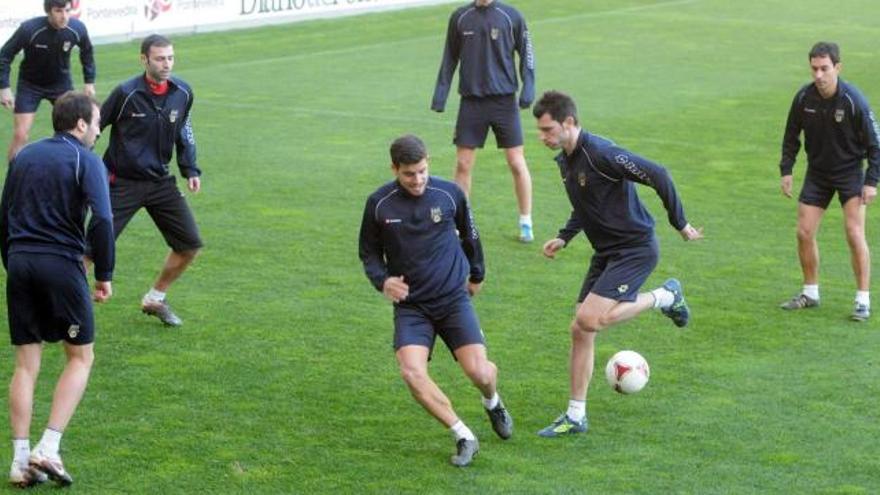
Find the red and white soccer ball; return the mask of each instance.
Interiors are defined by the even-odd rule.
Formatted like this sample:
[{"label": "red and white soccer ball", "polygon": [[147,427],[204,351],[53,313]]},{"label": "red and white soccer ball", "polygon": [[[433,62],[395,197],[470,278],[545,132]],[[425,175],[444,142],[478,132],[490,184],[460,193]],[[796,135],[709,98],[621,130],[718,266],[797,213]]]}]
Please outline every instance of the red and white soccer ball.
[{"label": "red and white soccer ball", "polygon": [[607,381],[612,388],[616,391],[623,394],[633,394],[638,392],[643,389],[649,380],[650,374],[650,369],[646,360],[639,353],[629,350],[623,350],[614,354],[608,362],[605,369]]}]

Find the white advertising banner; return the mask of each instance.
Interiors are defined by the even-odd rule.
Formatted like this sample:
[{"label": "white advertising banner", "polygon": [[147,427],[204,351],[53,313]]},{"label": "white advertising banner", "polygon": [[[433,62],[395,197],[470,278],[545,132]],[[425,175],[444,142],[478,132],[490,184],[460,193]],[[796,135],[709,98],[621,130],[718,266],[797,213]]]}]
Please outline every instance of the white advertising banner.
[{"label": "white advertising banner", "polygon": [[[350,15],[380,10],[405,8],[411,6],[456,2],[464,4],[463,0],[72,0],[73,15],[85,23],[94,42],[98,43],[124,40],[155,32],[164,33],[199,32],[291,22],[319,17]],[[42,0],[0,0],[0,43],[6,42],[21,22],[32,17],[45,15]]]}]

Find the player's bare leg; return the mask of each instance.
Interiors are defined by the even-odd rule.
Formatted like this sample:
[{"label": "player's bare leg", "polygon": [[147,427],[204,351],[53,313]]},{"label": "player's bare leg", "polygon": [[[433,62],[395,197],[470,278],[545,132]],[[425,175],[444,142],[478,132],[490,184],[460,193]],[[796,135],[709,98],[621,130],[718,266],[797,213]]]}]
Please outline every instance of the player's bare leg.
[{"label": "player's bare leg", "polygon": [[495,432],[503,439],[511,438],[513,427],[513,421],[497,392],[497,368],[495,364],[487,359],[485,346],[481,344],[471,344],[457,348],[454,353],[464,372],[472,382],[481,392],[485,409]]},{"label": "player's bare leg", "polygon": [[167,257],[159,276],[154,284],[154,288],[162,292],[166,292],[170,287],[186,270],[196,257],[199,251],[197,248],[193,250],[183,251],[179,252],[171,251]]},{"label": "player's bare leg", "polygon": [[94,344],[76,345],[65,342],[64,347],[67,358],[67,362],[55,388],[48,424],[42,438],[30,455],[30,466],[34,469],[42,472],[61,486],[67,486],[73,483],[73,479],[65,469],[59,453],[61,437],[81,400],[87,386],[92,365],[94,361]]},{"label": "player's bare leg", "polygon": [[459,146],[456,150],[456,167],[454,175],[454,180],[464,192],[469,198],[472,182],[472,172],[476,158],[476,149]]},{"label": "player's bare leg", "polygon": [[818,245],[816,237],[825,209],[816,206],[799,203],[798,210],[797,240],[798,244],[798,255],[802,270],[804,288],[802,292],[780,306],[784,309],[793,310],[818,306],[819,302],[819,294],[818,287],[820,258]]},{"label": "player's bare leg", "polygon": [[9,396],[10,420],[13,438],[28,438],[32,416],[34,388],[40,371],[42,344],[29,344],[25,345],[15,346],[15,370],[10,385]]},{"label": "player's bare leg", "polygon": [[7,162],[11,162],[12,159],[18,152],[29,140],[29,133],[35,119],[35,113],[15,113],[13,119],[13,135],[8,149]]},{"label": "player's bare leg", "polygon": [[805,285],[813,285],[818,283],[819,257],[819,253],[818,244],[816,240],[817,233],[825,210],[819,207],[800,203],[798,210],[798,223],[797,230],[798,252],[803,274],[803,281]]},{"label": "player's bare leg", "polygon": [[523,242],[531,242],[534,238],[531,219],[532,205],[532,183],[530,174],[524,154],[524,146],[518,146],[504,149],[505,155],[514,183],[514,187],[517,200],[520,219],[520,240]]},{"label": "player's bare leg", "polygon": [[863,321],[868,319],[870,315],[870,301],[869,297],[870,283],[870,253],[866,239],[865,228],[866,206],[863,202],[861,197],[857,196],[850,199],[844,204],[845,226],[846,236],[851,255],[851,262],[857,286],[856,300],[851,318],[856,321]]},{"label": "player's bare leg", "polygon": [[428,359],[431,351],[426,347],[414,345],[400,347],[396,353],[401,376],[408,387],[414,399],[437,420],[452,431],[456,439],[456,453],[450,459],[451,464],[461,467],[469,465],[479,449],[479,442],[468,427],[460,420],[454,411],[448,398],[430,377],[427,371]]},{"label": "player's bare leg", "polygon": [[425,410],[446,427],[450,427],[459,420],[453,409],[450,401],[431,378],[428,373],[428,359],[431,351],[426,347],[414,345],[400,347],[396,353],[401,376],[408,387],[414,399],[425,408]]},{"label": "player's bare leg", "polygon": [[192,264],[198,253],[199,249],[190,250],[177,252],[172,250],[167,257],[162,269],[151,291],[142,299],[142,310],[146,313],[157,317],[167,326],[179,326],[184,322],[175,314],[165,299],[165,294],[170,287],[186,270]]},{"label": "player's bare leg", "polygon": [[94,344],[74,345],[64,342],[64,347],[67,358],[67,363],[56,385],[48,424],[49,428],[59,432],[63,432],[73,415],[85,391],[94,359]]}]

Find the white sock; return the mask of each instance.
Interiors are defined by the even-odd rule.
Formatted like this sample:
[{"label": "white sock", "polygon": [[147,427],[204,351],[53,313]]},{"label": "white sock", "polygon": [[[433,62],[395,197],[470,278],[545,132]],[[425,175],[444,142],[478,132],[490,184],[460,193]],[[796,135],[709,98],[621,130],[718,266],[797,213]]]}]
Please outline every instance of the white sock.
[{"label": "white sock", "polygon": [[62,435],[62,432],[59,432],[50,428],[46,428],[40,441],[37,446],[37,449],[50,456],[57,457],[58,455],[59,447]]},{"label": "white sock", "polygon": [[164,301],[167,293],[159,291],[152,287],[149,292],[144,295],[142,302],[149,302],[147,301],[157,302]]},{"label": "white sock", "polygon": [[586,414],[586,401],[571,400],[570,399],[566,415],[572,420],[578,422],[584,418]]},{"label": "white sock", "polygon": [[650,292],[654,298],[654,308],[667,308],[673,304],[674,300],[674,294],[670,291],[662,287],[658,287]]},{"label": "white sock", "polygon": [[27,465],[30,455],[30,446],[29,439],[25,438],[26,439],[13,439],[14,462],[19,465]]},{"label": "white sock", "polygon": [[869,291],[856,291],[855,300],[856,303],[865,305],[870,307],[870,300]]},{"label": "white sock", "polygon": [[532,219],[530,214],[528,215],[520,215],[519,217],[519,221],[520,225],[527,225],[531,226],[532,224]]},{"label": "white sock", "polygon": [[803,289],[801,293],[815,300],[819,300],[819,284],[809,285],[804,284]]},{"label": "white sock", "polygon": [[471,440],[475,440],[475,437],[471,430],[460,420],[454,424],[450,429],[455,437],[456,441],[462,439]]},{"label": "white sock", "polygon": [[492,398],[488,398],[482,397],[482,402],[484,406],[487,410],[492,410],[500,403],[500,398],[496,390]]}]

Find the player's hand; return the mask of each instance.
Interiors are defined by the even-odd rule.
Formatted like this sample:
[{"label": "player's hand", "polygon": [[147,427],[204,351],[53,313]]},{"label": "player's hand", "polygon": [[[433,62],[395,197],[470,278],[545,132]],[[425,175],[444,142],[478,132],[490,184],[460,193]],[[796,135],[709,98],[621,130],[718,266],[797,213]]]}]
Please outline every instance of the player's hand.
[{"label": "player's hand", "polygon": [[685,241],[691,241],[705,238],[703,237],[703,227],[695,228],[688,223],[685,227],[680,230],[680,234]]},{"label": "player's hand", "polygon": [[94,301],[101,303],[106,302],[112,295],[112,285],[110,281],[96,281],[93,296]]},{"label": "player's hand", "polygon": [[11,88],[0,89],[0,105],[6,108],[10,109],[14,109],[14,97]]},{"label": "player's hand", "polygon": [[866,205],[871,204],[877,196],[877,186],[870,186],[866,185],[863,186],[861,198],[862,198],[862,203]]},{"label": "player's hand", "polygon": [[188,188],[191,192],[198,193],[200,190],[200,177],[196,176],[197,177],[191,177],[187,179],[188,183]]},{"label": "player's hand", "polygon": [[565,241],[559,238],[555,238],[546,242],[543,246],[543,250],[542,251],[545,257],[551,258],[555,258],[556,253],[565,246]]},{"label": "player's hand", "polygon": [[405,300],[409,294],[409,286],[404,281],[403,275],[398,277],[388,277],[383,284],[383,294],[386,298],[395,303],[398,303]]},{"label": "player's hand", "polygon": [[473,297],[479,293],[482,287],[482,282],[477,283],[469,281],[468,280],[467,286],[468,294],[472,297]]},{"label": "player's hand", "polygon": [[96,93],[96,91],[94,83],[87,83],[89,84],[84,84],[83,89],[83,93],[87,95],[88,96],[95,97]]},{"label": "player's hand", "polygon": [[791,198],[792,196],[792,175],[786,175],[781,177],[781,188],[782,192],[786,197]]}]

